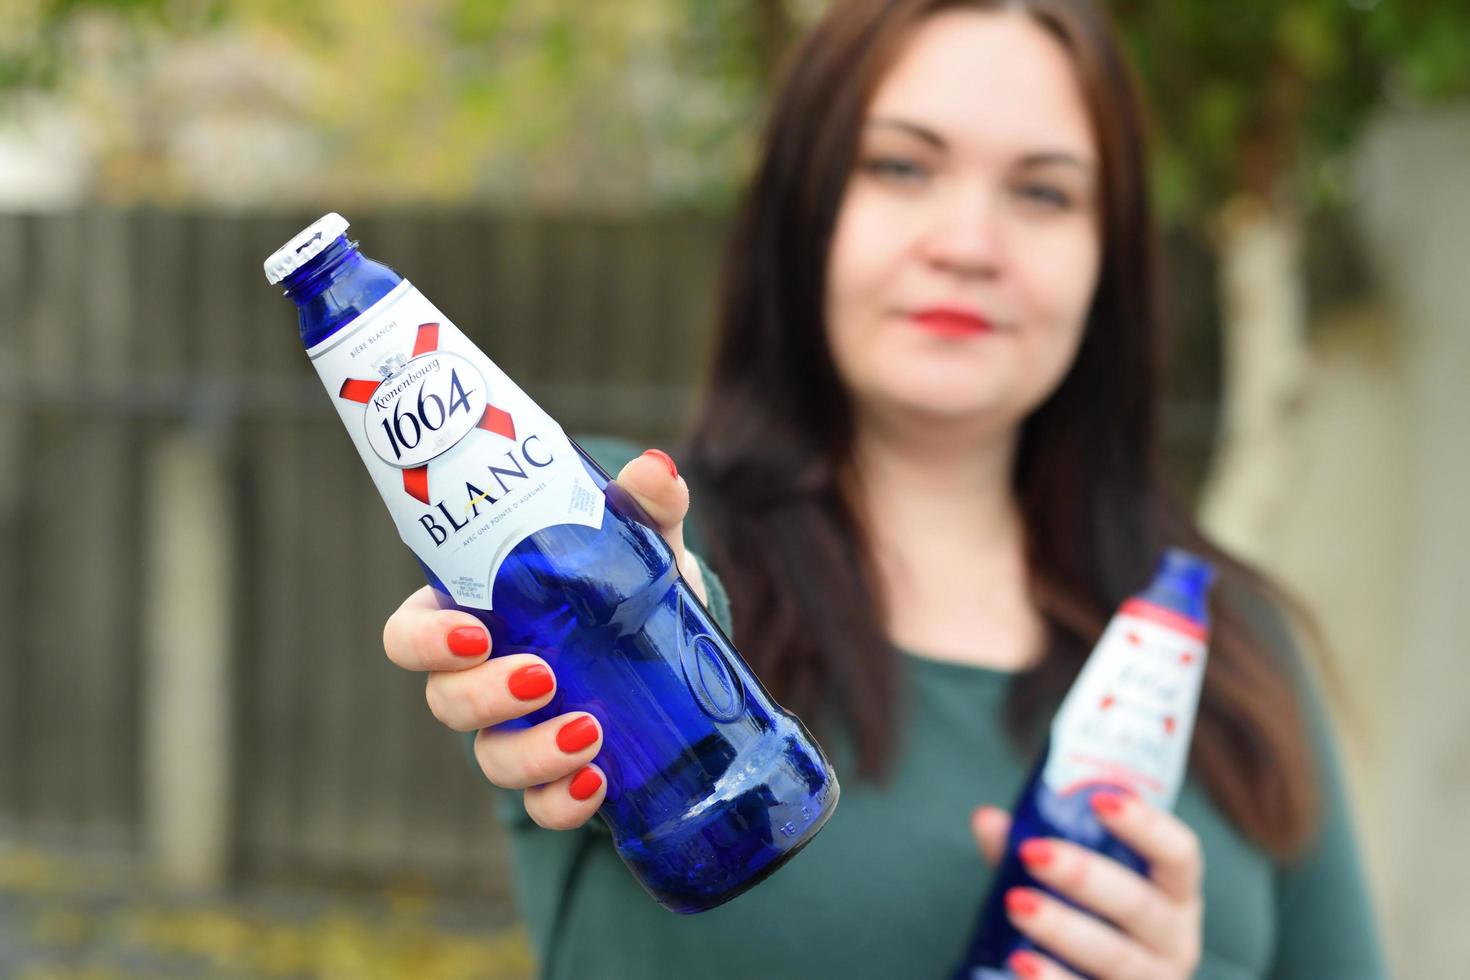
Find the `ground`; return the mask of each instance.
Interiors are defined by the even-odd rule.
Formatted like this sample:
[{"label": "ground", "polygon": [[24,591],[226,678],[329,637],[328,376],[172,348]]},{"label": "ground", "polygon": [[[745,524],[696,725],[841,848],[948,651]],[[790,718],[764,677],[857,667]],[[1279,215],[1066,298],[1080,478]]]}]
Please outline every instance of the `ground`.
[{"label": "ground", "polygon": [[14,980],[122,980],[166,978],[350,978],[354,980],[507,980],[530,977],[534,969],[525,935],[504,903],[473,897],[451,897],[399,886],[374,890],[253,884],[217,894],[188,895],[150,883],[136,868],[31,850],[9,849],[0,841],[0,976]]}]

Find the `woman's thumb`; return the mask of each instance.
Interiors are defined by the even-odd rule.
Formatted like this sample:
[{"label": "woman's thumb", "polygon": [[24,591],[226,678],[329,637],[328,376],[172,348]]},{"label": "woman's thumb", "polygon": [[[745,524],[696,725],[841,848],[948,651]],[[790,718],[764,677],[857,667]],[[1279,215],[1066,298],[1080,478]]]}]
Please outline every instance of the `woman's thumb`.
[{"label": "woman's thumb", "polygon": [[1005,811],[991,806],[980,806],[971,815],[971,827],[981,852],[988,863],[995,865],[999,863],[1004,854],[1011,823],[1011,815]]}]

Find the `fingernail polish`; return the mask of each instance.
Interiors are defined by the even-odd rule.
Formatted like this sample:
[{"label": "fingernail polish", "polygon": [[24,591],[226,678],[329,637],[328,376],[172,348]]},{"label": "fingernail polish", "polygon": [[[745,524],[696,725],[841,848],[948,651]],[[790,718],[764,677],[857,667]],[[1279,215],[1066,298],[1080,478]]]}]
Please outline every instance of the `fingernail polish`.
[{"label": "fingernail polish", "polygon": [[1028,868],[1044,868],[1051,864],[1055,853],[1054,849],[1048,841],[1037,838],[1033,838],[1022,842],[1018,849],[1018,853],[1021,860]]},{"label": "fingernail polish", "polygon": [[1034,954],[1027,951],[1017,951],[1008,958],[1007,964],[1014,973],[1025,980],[1035,980],[1041,976],[1043,967],[1040,958]]},{"label": "fingernail polish", "polygon": [[1091,805],[1097,813],[1105,817],[1117,817],[1122,813],[1125,803],[1124,797],[1111,793],[1098,793],[1091,797]]},{"label": "fingernail polish", "polygon": [[487,632],[483,627],[469,626],[455,628],[448,633],[447,644],[453,654],[463,657],[470,657],[482,655],[489,649],[489,637]]},{"label": "fingernail polish", "polygon": [[586,800],[596,793],[602,784],[602,778],[597,771],[588,766],[584,766],[574,777],[569,786],[569,793],[576,800]]},{"label": "fingernail polish", "polygon": [[513,696],[520,700],[527,701],[539,698],[550,692],[556,686],[552,673],[544,664],[532,664],[517,669],[507,678],[507,685]]},{"label": "fingernail polish", "polygon": [[1036,914],[1040,907],[1040,901],[1036,894],[1024,888],[1012,888],[1005,894],[1005,904],[1009,914],[1026,917]]},{"label": "fingernail polish", "polygon": [[655,457],[663,462],[669,470],[672,479],[678,479],[678,471],[674,460],[664,451],[657,449],[649,449],[641,455]]},{"label": "fingernail polish", "polygon": [[583,715],[562,726],[556,736],[557,745],[565,753],[571,754],[581,751],[595,742],[599,736],[599,729],[595,720],[590,715]]}]

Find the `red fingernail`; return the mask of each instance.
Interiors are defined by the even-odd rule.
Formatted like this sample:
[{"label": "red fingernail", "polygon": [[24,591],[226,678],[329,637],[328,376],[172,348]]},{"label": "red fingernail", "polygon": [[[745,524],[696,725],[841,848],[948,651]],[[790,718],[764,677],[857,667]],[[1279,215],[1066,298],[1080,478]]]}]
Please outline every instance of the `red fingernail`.
[{"label": "red fingernail", "polygon": [[656,449],[649,449],[642,454],[645,456],[651,456],[656,458],[663,462],[670,472],[672,479],[678,479],[678,471],[675,462],[666,452]]},{"label": "red fingernail", "polygon": [[489,637],[487,632],[483,627],[467,626],[453,629],[449,632],[447,641],[449,648],[453,654],[463,657],[479,656],[485,653],[489,647]]},{"label": "red fingernail", "polygon": [[1025,951],[1017,951],[1010,956],[1007,961],[1008,965],[1013,972],[1024,980],[1034,980],[1042,975],[1043,966],[1039,957],[1032,953]]},{"label": "red fingernail", "polygon": [[569,792],[573,798],[580,801],[590,798],[602,785],[602,777],[591,766],[584,766],[576,775],[570,783]]},{"label": "red fingernail", "polygon": [[557,745],[564,752],[570,754],[579,752],[595,742],[599,736],[599,729],[595,720],[590,715],[583,715],[561,727],[556,736]]},{"label": "red fingernail", "polygon": [[1040,907],[1040,900],[1036,894],[1024,888],[1012,888],[1005,893],[1005,904],[1008,912],[1014,915],[1026,917],[1036,914]]},{"label": "red fingernail", "polygon": [[507,685],[513,696],[520,700],[527,701],[539,698],[550,692],[555,687],[555,681],[549,669],[541,664],[533,664],[516,669],[507,679]]},{"label": "red fingernail", "polygon": [[1029,839],[1021,843],[1018,849],[1019,856],[1022,862],[1029,867],[1038,868],[1046,867],[1052,862],[1055,852],[1052,846],[1048,841],[1041,839]]},{"label": "red fingernail", "polygon": [[1108,793],[1099,793],[1091,796],[1091,804],[1095,811],[1105,817],[1117,817],[1122,813],[1125,803],[1124,798],[1116,794]]}]

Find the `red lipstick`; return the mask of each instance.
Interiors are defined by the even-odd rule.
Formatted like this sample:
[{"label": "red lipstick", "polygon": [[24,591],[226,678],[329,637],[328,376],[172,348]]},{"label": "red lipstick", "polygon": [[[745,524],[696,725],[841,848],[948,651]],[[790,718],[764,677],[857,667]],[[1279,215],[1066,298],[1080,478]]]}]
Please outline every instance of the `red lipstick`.
[{"label": "red lipstick", "polygon": [[993,332],[994,326],[982,316],[972,311],[953,307],[932,307],[919,310],[911,314],[910,318],[917,326],[938,334],[957,337],[972,336]]}]

